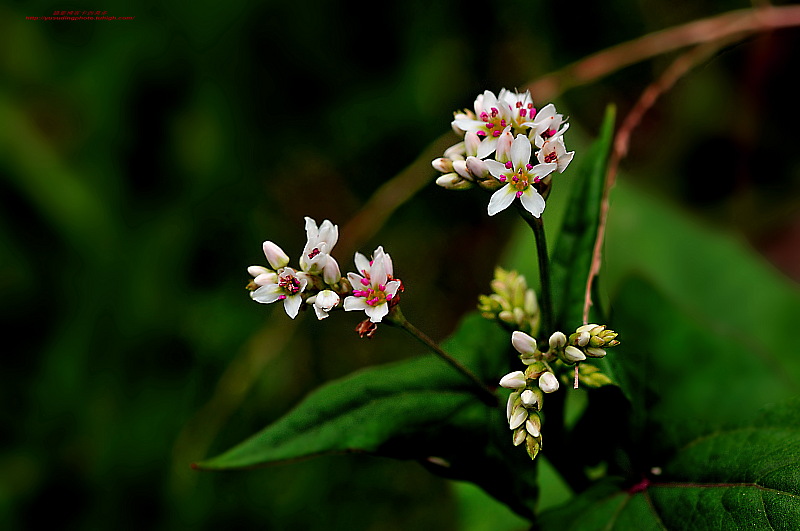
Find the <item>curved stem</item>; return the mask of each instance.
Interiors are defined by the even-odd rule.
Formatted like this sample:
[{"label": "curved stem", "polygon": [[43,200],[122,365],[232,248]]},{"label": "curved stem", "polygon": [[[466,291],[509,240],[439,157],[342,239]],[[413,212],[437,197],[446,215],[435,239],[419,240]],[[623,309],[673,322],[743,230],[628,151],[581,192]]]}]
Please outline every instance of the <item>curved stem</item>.
[{"label": "curved stem", "polygon": [[537,256],[540,279],[540,297],[541,318],[540,337],[536,340],[547,342],[549,334],[553,332],[554,315],[553,314],[552,289],[550,271],[550,267],[543,221],[540,217],[535,217],[522,207],[522,205],[516,202],[517,207],[522,217],[531,228],[534,234],[537,252]]},{"label": "curved stem", "polygon": [[410,334],[425,345],[443,360],[473,383],[476,396],[483,402],[490,407],[494,407],[498,405],[497,397],[494,392],[485,385],[475,374],[446,352],[433,340],[407,320],[399,309],[399,307],[395,307],[392,311],[390,315],[385,318],[388,322],[401,328]]}]

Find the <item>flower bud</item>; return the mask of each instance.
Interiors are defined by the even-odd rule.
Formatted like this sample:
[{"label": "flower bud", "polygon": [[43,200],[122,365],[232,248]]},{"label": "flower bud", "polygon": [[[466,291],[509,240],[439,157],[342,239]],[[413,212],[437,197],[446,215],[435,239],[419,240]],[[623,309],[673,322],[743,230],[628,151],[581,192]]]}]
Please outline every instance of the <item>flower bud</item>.
[{"label": "flower bud", "polygon": [[453,161],[448,158],[439,157],[441,158],[434,159],[431,164],[434,169],[442,173],[448,173],[453,172]]},{"label": "flower bud", "polygon": [[499,162],[506,162],[510,160],[510,153],[514,138],[510,131],[510,126],[505,128],[498,139],[496,147],[495,159]]},{"label": "flower bud", "polygon": [[541,448],[540,438],[535,438],[530,436],[526,438],[526,449],[528,454],[531,459],[535,459],[539,452]]},{"label": "flower bud", "polygon": [[515,371],[506,375],[500,380],[499,385],[506,388],[515,389],[520,389],[526,387],[526,380],[523,371]]},{"label": "flower bud", "polygon": [[289,256],[277,245],[270,241],[265,241],[262,246],[265,255],[272,268],[276,270],[287,266],[289,262]]},{"label": "flower bud", "polygon": [[590,338],[590,334],[585,331],[581,332],[577,332],[570,335],[570,343],[582,347],[588,344]]},{"label": "flower bud", "polygon": [[463,160],[465,152],[465,146],[464,142],[460,142],[445,150],[443,157],[453,160]]},{"label": "flower bud", "polygon": [[514,331],[511,340],[514,347],[519,353],[530,357],[534,355],[537,351],[536,339],[525,333],[520,331]]},{"label": "flower bud", "polygon": [[539,378],[538,382],[539,386],[544,393],[551,393],[556,391],[559,387],[559,382],[556,376],[551,372],[544,372]]},{"label": "flower bud", "polygon": [[585,351],[586,355],[590,357],[597,358],[601,358],[605,356],[607,352],[603,349],[599,348],[587,348]]},{"label": "flower bud", "polygon": [[507,420],[510,421],[513,412],[517,406],[521,404],[520,397],[520,391],[515,391],[509,395],[507,403]]},{"label": "flower bud", "polygon": [[477,180],[481,181],[489,179],[491,175],[484,161],[474,156],[471,156],[466,159],[466,164],[467,168],[472,175]]},{"label": "flower bud", "polygon": [[450,190],[462,190],[472,188],[472,183],[465,180],[455,173],[448,173],[437,178],[436,183],[437,185]]},{"label": "flower bud", "polygon": [[583,361],[586,359],[586,355],[579,349],[571,345],[570,345],[565,348],[564,355],[564,361],[569,363],[573,363]]},{"label": "flower bud", "polygon": [[550,336],[549,340],[549,344],[551,349],[558,349],[562,348],[566,345],[567,339],[564,333],[557,331]]},{"label": "flower bud", "polygon": [[517,428],[525,423],[528,417],[528,412],[525,408],[520,406],[515,409],[512,413],[511,417],[509,421],[509,426],[512,430]]},{"label": "flower bud", "polygon": [[330,290],[323,290],[314,297],[312,302],[310,297],[307,302],[311,301],[313,305],[317,318],[321,320],[328,317],[328,312],[340,303],[340,298],[338,294]]},{"label": "flower bud", "polygon": [[456,173],[461,177],[469,181],[474,181],[474,178],[467,168],[466,160],[457,160],[453,162],[453,168]]},{"label": "flower bud", "polygon": [[523,405],[527,408],[536,409],[536,410],[540,409],[543,401],[543,396],[542,392],[537,388],[532,389],[527,389],[521,393],[520,398]]},{"label": "flower bud", "polygon": [[541,419],[537,413],[533,412],[529,416],[526,422],[526,430],[531,436],[535,437],[539,437],[541,434]]},{"label": "flower bud", "polygon": [[468,157],[475,156],[481,143],[481,138],[474,132],[466,132],[464,141],[465,147],[465,153]]},{"label": "flower bud", "polygon": [[595,347],[597,348],[601,347],[605,345],[605,340],[600,336],[591,336],[588,345],[591,347]]},{"label": "flower bud", "polygon": [[527,436],[526,430],[521,427],[514,431],[513,442],[514,446],[518,446],[524,442]]},{"label": "flower bud", "polygon": [[597,324],[588,324],[578,327],[576,330],[577,333],[586,332],[590,332],[590,331],[598,326]]}]

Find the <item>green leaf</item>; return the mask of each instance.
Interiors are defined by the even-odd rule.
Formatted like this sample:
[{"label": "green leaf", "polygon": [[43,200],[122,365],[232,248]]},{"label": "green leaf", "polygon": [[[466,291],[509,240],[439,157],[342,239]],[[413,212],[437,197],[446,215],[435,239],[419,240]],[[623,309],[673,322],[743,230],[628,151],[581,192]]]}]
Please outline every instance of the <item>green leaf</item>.
[{"label": "green leaf", "polygon": [[[505,398],[501,396],[497,408],[490,408],[481,403],[472,392],[470,382],[438,358],[426,356],[402,362],[366,369],[316,389],[291,412],[249,439],[220,455],[197,464],[197,468],[208,470],[238,469],[331,453],[362,452],[396,458],[420,460],[429,470],[449,478],[472,481],[522,515],[532,517],[537,492],[533,464],[522,451],[513,447],[505,418]],[[472,370],[480,378],[494,386],[504,372],[510,341],[508,334],[492,323],[472,313],[462,323],[455,335],[443,343],[443,348]]]},{"label": "green leaf", "polygon": [[662,468],[663,473],[635,486],[618,479],[605,480],[563,506],[543,514],[538,523],[540,530],[655,529],[707,530],[714,529],[800,529],[800,401],[795,399],[762,410],[755,421],[708,432],[684,445]]},{"label": "green leaf", "polygon": [[582,315],[586,285],[591,265],[593,251],[597,234],[608,159],[613,138],[615,113],[614,107],[609,106],[606,111],[599,138],[582,156],[583,160],[574,177],[573,192],[551,259],[551,269],[555,318],[555,328],[559,330],[573,330],[582,323]]}]

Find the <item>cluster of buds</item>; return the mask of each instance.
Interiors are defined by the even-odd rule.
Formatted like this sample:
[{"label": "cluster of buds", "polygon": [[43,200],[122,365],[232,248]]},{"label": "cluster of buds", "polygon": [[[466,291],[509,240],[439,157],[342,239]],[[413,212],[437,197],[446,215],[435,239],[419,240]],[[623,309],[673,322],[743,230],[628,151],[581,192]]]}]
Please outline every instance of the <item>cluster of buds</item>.
[{"label": "cluster of buds", "polygon": [[[435,182],[446,189],[467,189],[476,185],[494,192],[488,206],[488,215],[494,215],[508,207],[518,197],[523,207],[536,217],[540,216],[545,207],[544,195],[550,184],[550,174],[555,171],[563,173],[575,154],[567,151],[562,137],[568,127],[563,116],[557,112],[553,103],[537,110],[534,106],[529,92],[519,93],[502,89],[498,96],[488,90],[478,96],[474,103],[474,109],[455,112],[452,128],[463,140],[447,149],[443,155],[432,162],[433,168],[443,174]],[[534,165],[531,157],[536,148]]]},{"label": "cluster of buds", "polygon": [[[504,376],[500,381],[500,386],[514,390],[509,397],[507,405],[507,418],[510,428],[513,432],[513,442],[516,447],[524,442],[529,456],[534,459],[542,447],[541,422],[541,414],[544,394],[556,392],[559,388],[559,380],[551,363],[558,369],[585,360],[589,357],[603,357],[606,353],[604,349],[618,345],[615,332],[602,326],[592,324],[579,327],[569,338],[561,332],[554,332],[549,339],[549,348],[544,352],[539,349],[535,339],[522,331],[512,332],[511,342],[519,354],[520,359],[526,367],[524,371],[514,371]],[[596,367],[587,365],[581,380],[593,387],[610,384],[611,380]]]},{"label": "cluster of buds", "polygon": [[616,339],[617,333],[612,330],[607,329],[605,325],[587,324],[577,328],[575,332],[568,337],[561,332],[555,332],[550,338],[550,349],[549,354],[568,364],[580,362],[590,358],[600,358],[605,357],[607,353],[605,349],[613,347],[620,343]]},{"label": "cluster of buds", "polygon": [[495,271],[491,286],[493,293],[489,295],[480,295],[478,309],[485,318],[499,321],[513,330],[521,330],[533,335],[538,333],[540,318],[540,312],[536,295],[534,290],[528,288],[526,280],[524,276],[515,271],[507,271],[499,267]]},{"label": "cluster of buds", "polygon": [[399,301],[402,284],[399,279],[395,279],[391,257],[381,247],[377,248],[371,260],[360,253],[355,253],[355,263],[359,273],[348,273],[347,278],[342,277],[338,263],[330,254],[338,239],[338,227],[326,219],[320,226],[311,217],[305,217],[307,241],[299,260],[300,270],[288,267],[290,260],[287,254],[276,244],[270,241],[263,242],[263,250],[271,269],[263,266],[249,266],[248,271],[253,278],[247,286],[253,300],[266,305],[281,300],[287,313],[293,320],[304,305],[313,307],[318,319],[327,318],[330,311],[340,306],[347,310],[364,310],[372,324],[379,323]]}]

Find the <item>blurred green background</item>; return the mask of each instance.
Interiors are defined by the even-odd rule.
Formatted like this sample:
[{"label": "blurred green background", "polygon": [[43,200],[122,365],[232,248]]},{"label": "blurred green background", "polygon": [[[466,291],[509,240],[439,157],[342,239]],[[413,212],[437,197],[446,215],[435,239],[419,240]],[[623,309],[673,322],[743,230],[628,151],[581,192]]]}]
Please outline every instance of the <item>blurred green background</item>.
[{"label": "blurred green background", "polygon": [[[474,507],[484,499],[427,473],[416,464],[355,455],[326,457],[242,473],[202,474],[189,469],[192,462],[227,449],[287,411],[312,388],[362,367],[419,354],[422,350],[395,330],[383,328],[373,340],[359,340],[351,330],[363,316],[339,313],[321,323],[305,314],[291,323],[280,307],[256,305],[246,296],[247,265],[265,263],[260,242],[273,239],[295,258],[303,248],[303,216],[333,220],[342,230],[380,186],[409,165],[448,129],[453,109],[469,107],[480,90],[518,87],[597,50],[647,33],[751,4],[731,1],[683,2],[620,0],[595,4],[510,1],[495,5],[413,1],[373,4],[367,9],[330,2],[108,2],[89,3],[5,2],[0,7],[0,307],[5,337],[0,373],[0,528],[31,529],[58,522],[58,529],[346,529],[350,530],[481,529]],[[682,207],[694,220],[734,233],[789,277],[800,280],[800,153],[795,147],[800,110],[792,77],[800,56],[800,31],[784,30],[748,39],[726,49],[690,73],[653,108],[635,134],[621,179]],[[353,250],[369,253],[380,243],[391,253],[406,287],[404,313],[435,338],[445,337],[488,287],[491,272],[510,237],[511,214],[487,218],[483,193],[449,193],[433,185],[434,170],[422,165],[431,183],[398,209],[375,235],[344,243],[333,253],[347,271]],[[573,88],[555,101],[572,124],[566,145],[579,150],[593,135],[609,102],[624,116],[647,85],[669,64],[672,55],[629,67],[590,85]],[[81,8],[136,18],[131,21],[32,21],[25,18]]]}]

